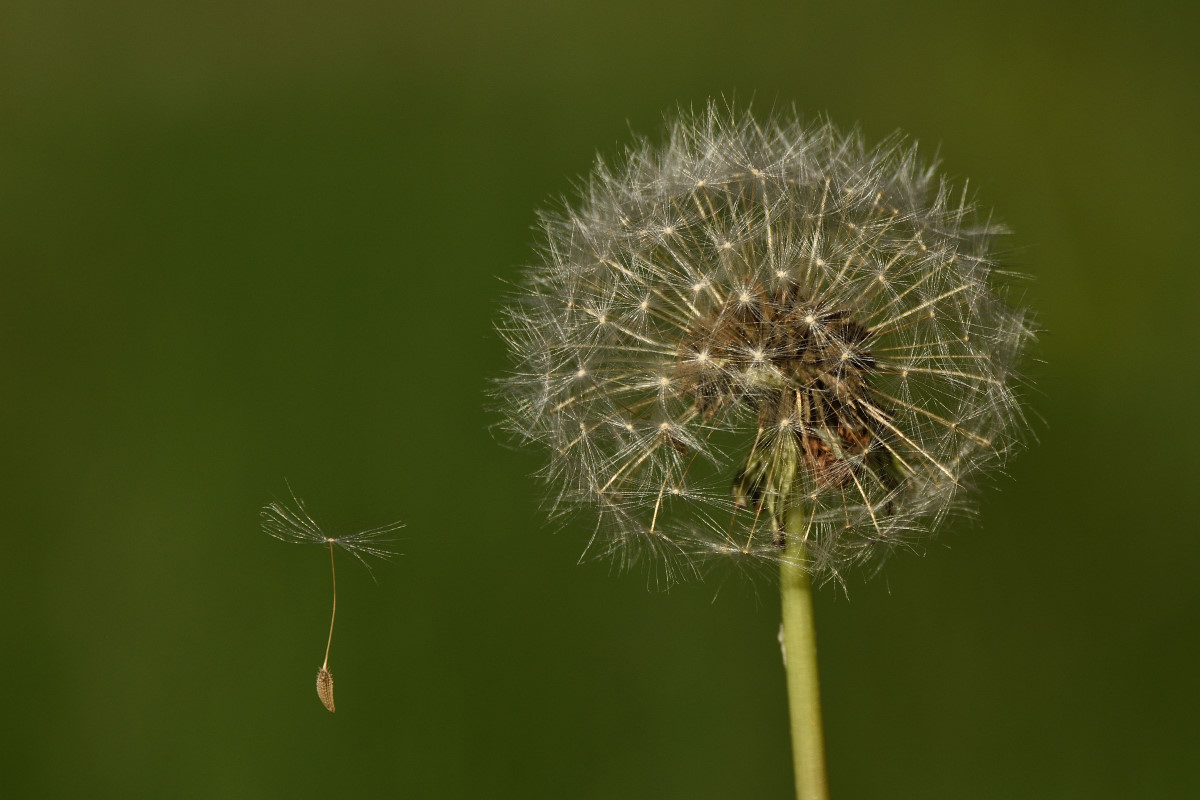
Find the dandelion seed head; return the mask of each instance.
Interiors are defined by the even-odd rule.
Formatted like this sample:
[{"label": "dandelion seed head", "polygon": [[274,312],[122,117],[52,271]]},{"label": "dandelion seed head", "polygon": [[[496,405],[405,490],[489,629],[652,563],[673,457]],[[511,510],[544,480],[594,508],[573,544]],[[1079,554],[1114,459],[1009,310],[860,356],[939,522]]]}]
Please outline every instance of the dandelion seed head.
[{"label": "dandelion seed head", "polygon": [[970,489],[1017,448],[1024,430],[1018,361],[1033,332],[1029,312],[1010,303],[995,258],[995,239],[1004,232],[897,135],[869,147],[858,132],[781,114],[764,122],[715,104],[681,114],[669,124],[665,145],[637,142],[618,163],[598,162],[574,205],[542,215],[540,257],[505,310],[499,329],[511,349],[512,371],[499,390],[506,425],[519,439],[544,445],[552,456],[542,475],[555,488],[549,504],[554,513],[585,512],[598,520],[587,551],[628,566],[642,558],[665,559],[681,575],[721,558],[774,564],[787,557],[780,546],[789,509],[805,510],[807,566],[816,579],[839,579],[852,567],[879,563],[892,550],[914,546],[950,513],[969,508]]}]

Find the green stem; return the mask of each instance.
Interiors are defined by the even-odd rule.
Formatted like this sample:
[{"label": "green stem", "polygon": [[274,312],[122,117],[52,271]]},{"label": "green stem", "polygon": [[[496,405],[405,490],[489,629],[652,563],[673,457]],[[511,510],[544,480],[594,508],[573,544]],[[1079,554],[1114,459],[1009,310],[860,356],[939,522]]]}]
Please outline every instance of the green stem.
[{"label": "green stem", "polygon": [[821,717],[811,579],[805,567],[806,555],[803,538],[807,528],[804,509],[792,509],[787,518],[787,557],[781,568],[782,616],[782,633],[791,723],[796,793],[798,800],[829,800]]}]

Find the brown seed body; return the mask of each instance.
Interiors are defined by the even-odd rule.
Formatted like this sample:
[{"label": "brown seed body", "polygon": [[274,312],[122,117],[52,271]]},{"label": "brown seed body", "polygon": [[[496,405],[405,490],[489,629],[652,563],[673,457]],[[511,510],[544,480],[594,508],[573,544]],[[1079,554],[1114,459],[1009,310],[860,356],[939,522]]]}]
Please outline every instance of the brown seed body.
[{"label": "brown seed body", "polygon": [[[792,490],[797,458],[810,484],[822,490],[841,489],[854,481],[856,471],[888,474],[868,457],[885,453],[884,430],[859,408],[871,400],[868,385],[875,361],[863,344],[872,334],[845,310],[826,307],[805,297],[794,282],[783,282],[773,294],[759,284],[730,297],[721,307],[692,323],[675,369],[677,396],[692,398],[696,410],[708,421],[741,403],[757,411],[760,436],[733,485],[734,505],[766,516],[776,547],[784,547],[782,501]],[[780,462],[781,449],[792,456],[790,465]],[[781,437],[790,437],[795,442],[780,442]]]},{"label": "brown seed body", "polygon": [[333,679],[331,674],[326,667],[322,667],[317,675],[316,687],[319,698],[326,709],[332,713],[335,712],[334,698],[333,693]]}]

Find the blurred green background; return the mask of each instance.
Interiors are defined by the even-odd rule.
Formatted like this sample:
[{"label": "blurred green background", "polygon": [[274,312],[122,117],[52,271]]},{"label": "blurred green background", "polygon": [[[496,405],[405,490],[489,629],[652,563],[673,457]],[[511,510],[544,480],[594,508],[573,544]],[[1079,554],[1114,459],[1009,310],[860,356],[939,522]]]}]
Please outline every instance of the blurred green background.
[{"label": "blurred green background", "polygon": [[[1200,538],[1191,499],[1197,481],[1197,194],[1200,69],[1190,5],[1017,2],[392,4],[380,2],[9,2],[0,5],[0,328],[4,700],[0,752],[5,796],[715,798],[787,798],[792,783],[774,586],[716,572],[708,581],[648,592],[643,572],[614,576],[606,564],[575,564],[588,529],[581,522],[557,534],[538,520],[540,455],[498,447],[481,396],[506,362],[491,325],[505,283],[529,257],[536,210],[636,132],[658,135],[663,110],[721,94],[860,122],[871,141],[901,127],[930,147],[1017,231],[1009,258],[1045,331],[1032,364],[1040,440],[983,499],[980,523],[946,529],[922,557],[897,557],[879,579],[820,592],[817,612],[832,794],[839,798],[1103,798],[1200,796],[1197,658]],[[334,531],[404,519],[403,557],[368,573],[343,559],[333,657],[339,713],[323,711],[312,688],[328,625],[328,566],[320,549],[285,546],[259,532],[258,508],[285,493],[284,476]]]}]

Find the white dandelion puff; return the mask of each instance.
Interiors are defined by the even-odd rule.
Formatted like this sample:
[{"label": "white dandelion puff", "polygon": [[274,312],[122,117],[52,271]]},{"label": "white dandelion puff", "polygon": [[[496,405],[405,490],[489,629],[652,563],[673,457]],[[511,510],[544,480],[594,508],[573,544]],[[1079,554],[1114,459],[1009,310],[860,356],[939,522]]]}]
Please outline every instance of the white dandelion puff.
[{"label": "white dandelion puff", "polygon": [[[857,131],[843,132],[828,122],[805,124],[793,114],[761,122],[710,103],[703,112],[682,112],[669,126],[663,147],[641,141],[615,163],[598,162],[575,203],[542,215],[540,258],[506,308],[498,328],[511,349],[512,371],[498,389],[506,425],[520,439],[546,446],[553,513],[600,512],[589,550],[628,565],[645,554],[695,564],[721,556],[775,563],[787,559],[787,537],[803,537],[806,569],[819,581],[842,575],[849,566],[877,563],[890,552],[930,532],[946,514],[969,505],[969,489],[1016,448],[1024,428],[1016,365],[1033,332],[1030,314],[1007,300],[993,245],[1003,230],[918,155],[917,147],[897,135],[869,148]],[[788,534],[786,520],[793,509],[803,510],[805,530]]]}]

